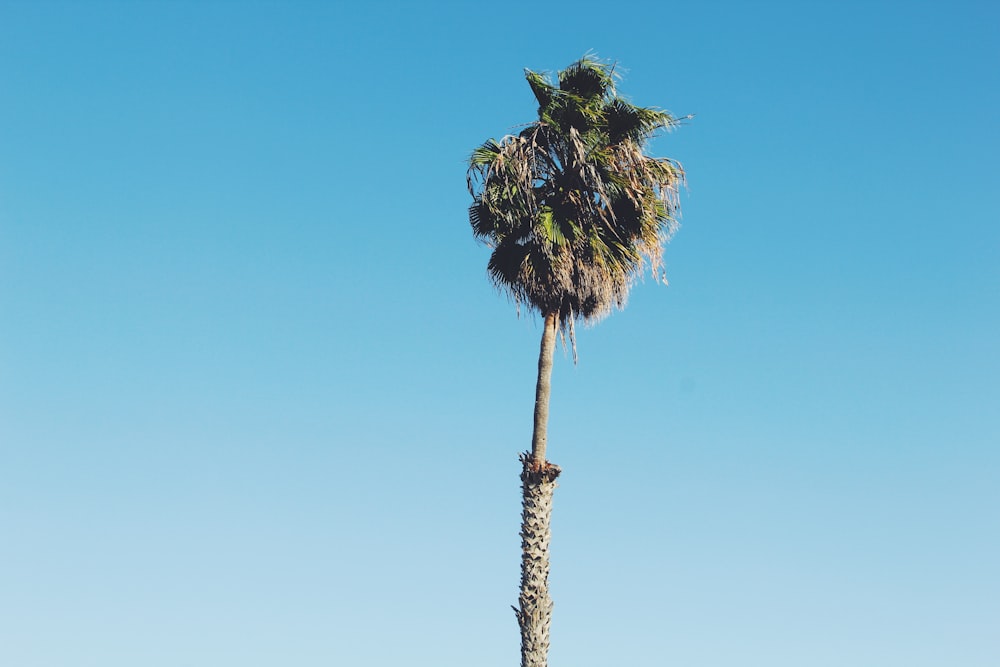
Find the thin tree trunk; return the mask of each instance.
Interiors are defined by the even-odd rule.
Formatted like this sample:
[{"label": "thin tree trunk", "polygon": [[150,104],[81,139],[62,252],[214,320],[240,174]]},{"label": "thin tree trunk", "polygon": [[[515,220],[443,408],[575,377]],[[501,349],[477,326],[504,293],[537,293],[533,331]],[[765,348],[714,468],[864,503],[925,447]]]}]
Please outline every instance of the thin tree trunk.
[{"label": "thin tree trunk", "polygon": [[522,524],[520,533],[522,541],[521,582],[519,605],[515,610],[521,634],[521,667],[546,667],[549,644],[549,630],[553,605],[548,588],[550,531],[553,493],[561,469],[545,460],[546,436],[551,373],[558,322],[556,315],[547,315],[545,320],[538,365],[532,446],[531,452],[522,454]]},{"label": "thin tree trunk", "polygon": [[540,348],[534,412],[534,422],[531,455],[537,467],[543,466],[545,462],[547,428],[553,359],[558,327],[558,318],[554,313],[545,316],[544,328]]}]

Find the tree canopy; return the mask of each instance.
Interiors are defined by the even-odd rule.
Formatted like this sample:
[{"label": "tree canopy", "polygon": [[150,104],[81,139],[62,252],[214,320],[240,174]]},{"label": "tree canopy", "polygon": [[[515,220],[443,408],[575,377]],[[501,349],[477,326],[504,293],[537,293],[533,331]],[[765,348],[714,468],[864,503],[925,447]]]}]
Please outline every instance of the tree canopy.
[{"label": "tree canopy", "polygon": [[576,319],[591,321],[625,305],[631,285],[649,268],[657,279],[661,276],[663,247],[676,228],[679,211],[678,191],[684,180],[683,168],[675,160],[644,155],[645,144],[657,131],[675,127],[679,121],[667,111],[636,106],[616,94],[614,65],[586,56],[558,73],[555,81],[541,73],[525,70],[526,79],[538,103],[538,119],[515,135],[487,141],[473,151],[468,168],[468,188],[474,200],[468,214],[475,237],[493,249],[487,268],[493,283],[516,301],[571,327]]}]

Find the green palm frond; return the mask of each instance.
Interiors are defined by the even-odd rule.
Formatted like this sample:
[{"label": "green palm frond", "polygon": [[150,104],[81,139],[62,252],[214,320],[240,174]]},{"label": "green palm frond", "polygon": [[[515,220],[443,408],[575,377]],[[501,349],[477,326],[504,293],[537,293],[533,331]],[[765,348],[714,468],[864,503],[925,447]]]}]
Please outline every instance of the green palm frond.
[{"label": "green palm frond", "polygon": [[556,222],[551,207],[545,207],[538,213],[538,221],[536,229],[540,240],[548,243],[553,246],[565,246],[568,242],[561,226]]},{"label": "green palm frond", "polygon": [[559,90],[575,95],[584,100],[602,99],[608,94],[614,94],[613,66],[602,62],[588,55],[582,58],[558,73]]},{"label": "green palm frond", "polygon": [[473,229],[474,236],[478,239],[487,243],[490,243],[502,235],[503,231],[496,216],[494,216],[489,207],[485,206],[481,200],[477,197],[469,208],[469,215],[470,223]]},{"label": "green palm frond", "polygon": [[493,163],[501,151],[501,146],[495,139],[490,139],[480,146],[474,149],[470,158],[470,164],[477,166],[487,166]]},{"label": "green palm frond", "polygon": [[545,108],[551,103],[552,99],[556,92],[553,86],[547,81],[543,75],[532,71],[528,69],[524,69],[525,76],[539,104],[539,108]]},{"label": "green palm frond", "polygon": [[606,113],[609,141],[614,144],[630,141],[642,144],[659,130],[674,128],[679,122],[669,113],[658,109],[638,107],[620,98],[615,98],[608,103]]},{"label": "green palm frond", "polygon": [[517,299],[522,298],[524,287],[523,273],[525,269],[526,261],[530,250],[527,246],[515,243],[499,244],[491,255],[487,268],[489,274],[493,281],[498,287],[511,293]]}]

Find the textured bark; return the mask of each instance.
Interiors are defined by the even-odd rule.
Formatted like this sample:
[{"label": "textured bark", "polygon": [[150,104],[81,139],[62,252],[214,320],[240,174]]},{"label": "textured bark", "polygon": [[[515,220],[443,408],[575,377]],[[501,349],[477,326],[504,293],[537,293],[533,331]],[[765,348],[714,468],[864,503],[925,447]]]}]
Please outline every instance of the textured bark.
[{"label": "textured bark", "polygon": [[521,577],[519,606],[514,608],[521,634],[521,667],[546,667],[549,644],[549,630],[553,605],[548,588],[550,531],[553,494],[560,469],[545,460],[552,366],[559,321],[555,314],[548,314],[545,319],[539,355],[531,451],[521,455],[522,469],[522,522],[520,535],[522,542]]},{"label": "textured bark", "polygon": [[534,423],[531,454],[536,466],[540,467],[544,465],[547,439],[547,428],[553,359],[558,327],[558,322],[556,314],[550,314],[545,317],[543,333],[540,348],[534,412]]},{"label": "textured bark", "polygon": [[522,546],[521,579],[519,606],[514,609],[521,632],[521,667],[546,667],[549,644],[549,631],[553,605],[548,588],[550,531],[553,494],[560,471],[559,467],[546,462],[538,466],[531,455],[524,453],[521,457],[523,468],[521,476],[522,484],[522,523],[521,532]]}]

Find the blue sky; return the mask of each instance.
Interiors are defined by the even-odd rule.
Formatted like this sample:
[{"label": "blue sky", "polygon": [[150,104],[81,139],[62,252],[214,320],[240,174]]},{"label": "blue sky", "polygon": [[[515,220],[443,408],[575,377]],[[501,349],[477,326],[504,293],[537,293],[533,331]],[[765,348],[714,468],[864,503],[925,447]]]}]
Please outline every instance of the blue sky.
[{"label": "blue sky", "polygon": [[579,365],[560,352],[554,373],[549,457],[565,469],[556,500],[553,546],[553,667],[617,664],[765,667],[989,667],[1000,662],[1000,484],[1000,206],[997,202],[1000,12],[993,3],[450,3],[7,2],[0,8],[0,662],[17,666],[515,665],[519,503],[517,453],[529,447],[539,323],[493,292],[467,223],[464,160],[475,145],[531,120],[535,107],[521,68],[555,71],[589,51],[621,63],[621,90],[636,103],[696,117],[650,149],[683,161],[689,176],[680,230],[666,252],[669,287],[640,283],[625,311],[578,333]]}]

